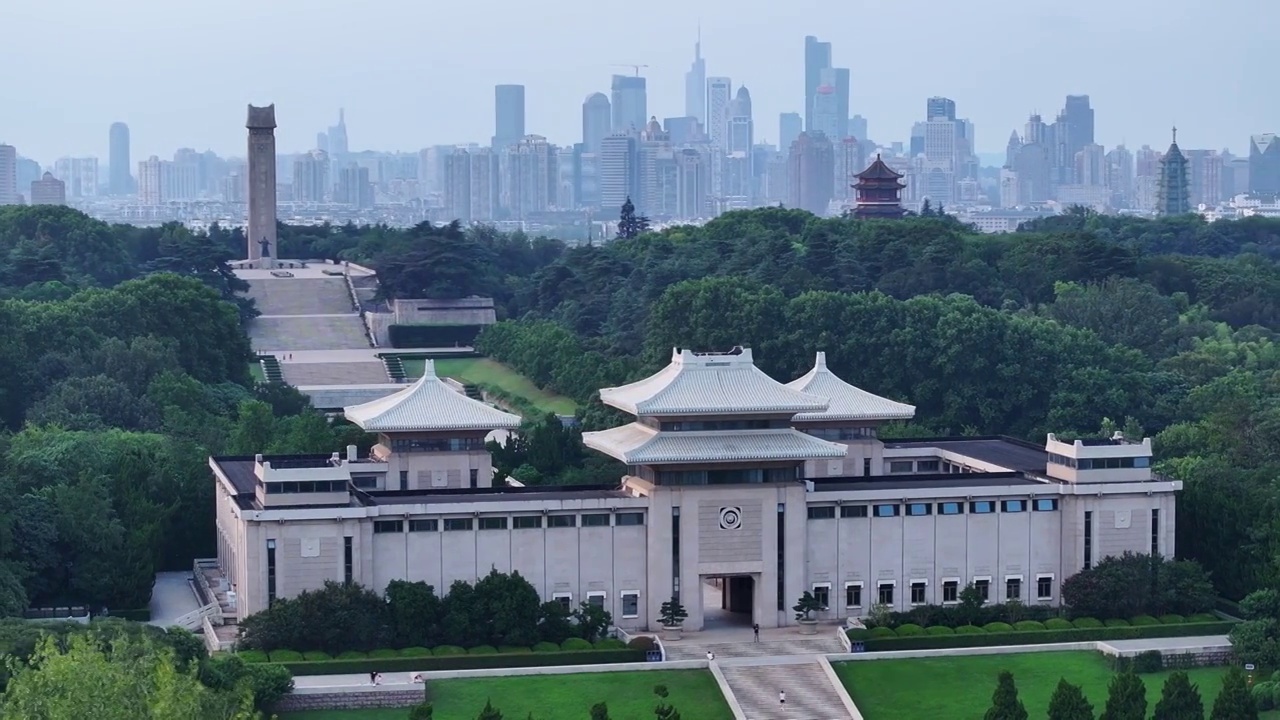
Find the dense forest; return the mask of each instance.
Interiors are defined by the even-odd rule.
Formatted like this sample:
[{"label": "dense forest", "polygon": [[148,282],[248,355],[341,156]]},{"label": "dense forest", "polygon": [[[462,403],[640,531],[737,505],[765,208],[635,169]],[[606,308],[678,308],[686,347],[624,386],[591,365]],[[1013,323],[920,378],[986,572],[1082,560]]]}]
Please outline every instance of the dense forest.
[{"label": "dense forest", "polygon": [[[786,381],[805,371],[820,348],[835,371],[865,389],[917,405],[917,419],[891,435],[1009,434],[1040,442],[1046,432],[1091,433],[1113,426],[1155,437],[1159,471],[1185,481],[1177,522],[1179,555],[1202,561],[1220,593],[1238,599],[1255,588],[1280,586],[1280,504],[1274,491],[1280,461],[1280,221],[1258,219],[1213,223],[1190,217],[1154,221],[1075,212],[1030,223],[1015,234],[982,235],[945,216],[873,223],[772,208],[727,214],[701,227],[677,227],[599,246],[568,247],[557,240],[462,227],[280,227],[280,256],[348,260],[377,268],[387,297],[493,295],[503,321],[480,336],[481,350],[583,404],[583,426],[598,427],[621,421],[594,398],[597,389],[643,376],[662,366],[673,344],[709,350],[751,344],[762,369]],[[142,578],[154,567],[178,567],[211,550],[213,532],[206,455],[212,452],[326,452],[356,437],[351,426],[330,426],[289,388],[253,385],[244,372],[249,350],[241,323],[254,312],[225,263],[243,252],[240,231],[108,226],[61,207],[0,209],[0,318],[10,330],[0,342],[0,421],[10,434],[0,438],[0,566],[0,607],[65,598],[133,605],[150,587]],[[590,463],[580,452],[560,452],[573,435],[528,437],[529,451],[557,480],[582,481],[584,473],[554,472],[554,465]],[[131,572],[106,574],[107,559]],[[503,465],[520,466],[522,457],[501,457]]]}]

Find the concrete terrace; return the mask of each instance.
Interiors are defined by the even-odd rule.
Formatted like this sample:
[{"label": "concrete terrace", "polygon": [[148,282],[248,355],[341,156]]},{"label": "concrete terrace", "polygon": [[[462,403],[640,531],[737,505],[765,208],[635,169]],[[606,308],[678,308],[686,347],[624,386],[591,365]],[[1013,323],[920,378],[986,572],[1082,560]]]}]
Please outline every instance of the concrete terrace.
[{"label": "concrete terrace", "polygon": [[295,362],[287,359],[281,362],[281,368],[286,382],[296,387],[315,386],[368,385],[386,384],[391,382],[381,361],[323,363],[311,362]]},{"label": "concrete terrace", "polygon": [[250,321],[247,328],[254,350],[260,352],[283,353],[294,351],[317,351],[341,349],[365,349],[370,347],[362,319],[356,310],[345,277],[325,274],[340,271],[333,266],[320,265],[306,268],[291,268],[286,271],[291,277],[278,277],[269,270],[249,269],[236,270],[236,276],[249,283],[248,297],[254,299],[260,316]]}]

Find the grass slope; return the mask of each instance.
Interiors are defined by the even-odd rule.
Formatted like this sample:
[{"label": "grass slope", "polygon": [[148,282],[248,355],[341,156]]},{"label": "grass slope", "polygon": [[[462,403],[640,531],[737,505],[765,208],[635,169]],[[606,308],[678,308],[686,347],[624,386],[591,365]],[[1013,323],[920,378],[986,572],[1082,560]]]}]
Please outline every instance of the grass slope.
[{"label": "grass slope", "polygon": [[[535,720],[554,720],[587,719],[592,704],[605,701],[612,720],[651,720],[657,699],[652,692],[654,685],[665,684],[670,692],[669,702],[679,710],[682,720],[732,720],[732,715],[709,671],[681,671],[606,672],[571,675],[521,676],[430,681],[429,685],[436,718],[445,720],[475,718],[488,700],[510,720],[525,720],[531,712]],[[317,711],[286,714],[280,720],[402,720],[409,714],[407,709],[382,709]]]},{"label": "grass slope", "polygon": [[[508,366],[488,358],[448,358],[435,360],[436,375],[452,378],[464,383],[490,385],[524,398],[541,410],[562,415],[573,415],[576,411],[576,404],[570,399],[541,389],[528,379]],[[416,378],[421,377],[425,362],[422,358],[407,358],[402,361],[407,377]]]},{"label": "grass slope", "polygon": [[[1060,678],[1082,686],[1096,714],[1101,714],[1106,702],[1108,685],[1113,674],[1100,654],[1091,652],[1057,652],[1003,655],[860,661],[835,664],[836,671],[867,720],[960,720],[981,719],[989,707],[998,672],[1007,670],[1013,673],[1019,695],[1031,718],[1045,717],[1050,698]],[[1198,685],[1207,715],[1220,689],[1223,668],[1202,668],[1188,671],[1191,681]],[[1168,672],[1141,676],[1147,688],[1148,712],[1153,710]],[[1267,713],[1261,717],[1274,719],[1280,716]]]},{"label": "grass slope", "polygon": [[265,377],[260,362],[255,361],[249,363],[249,372],[253,380],[257,382],[265,382]]}]

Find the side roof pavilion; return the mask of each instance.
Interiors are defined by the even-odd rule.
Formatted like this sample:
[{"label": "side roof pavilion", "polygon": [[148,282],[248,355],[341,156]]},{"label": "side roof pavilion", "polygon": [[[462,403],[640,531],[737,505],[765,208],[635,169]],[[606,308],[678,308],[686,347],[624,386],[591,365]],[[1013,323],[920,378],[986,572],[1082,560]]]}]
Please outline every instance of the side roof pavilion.
[{"label": "side roof pavilion", "polygon": [[894,420],[907,420],[914,417],[916,407],[869,393],[846,382],[827,368],[825,352],[820,351],[816,353],[815,366],[803,376],[785,386],[807,394],[820,396],[828,400],[828,407],[823,411],[798,414],[792,419],[796,422],[883,421]]},{"label": "side roof pavilion", "polygon": [[344,408],[345,417],[366,431],[376,433],[461,431],[484,431],[519,428],[522,418],[468,397],[452,388],[436,375],[433,360],[427,359],[422,377],[404,390],[373,401]]}]

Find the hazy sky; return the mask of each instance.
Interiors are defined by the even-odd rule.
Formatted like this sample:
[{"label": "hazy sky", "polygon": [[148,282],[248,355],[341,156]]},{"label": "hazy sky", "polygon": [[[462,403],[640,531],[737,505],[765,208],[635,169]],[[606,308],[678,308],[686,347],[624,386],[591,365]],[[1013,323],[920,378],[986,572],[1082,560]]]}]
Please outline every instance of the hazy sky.
[{"label": "hazy sky", "polygon": [[429,145],[488,140],[493,133],[493,84],[520,83],[527,85],[527,130],[563,144],[581,140],[581,102],[591,91],[607,91],[614,63],[647,63],[650,115],[683,115],[684,78],[700,18],[709,75],[726,75],[752,92],[757,140],[777,141],[779,112],[802,110],[803,38],[808,33],[833,43],[833,64],[852,68],[851,111],[868,117],[873,140],[905,140],[931,94],[955,98],[959,115],[975,122],[978,151],[997,153],[1034,108],[1052,120],[1067,94],[1089,94],[1095,109],[1098,143],[1165,146],[1176,121],[1181,147],[1247,150],[1247,135],[1280,130],[1280,105],[1274,44],[1280,22],[1275,0],[971,0],[967,2],[882,0],[554,0],[544,3],[483,0],[219,0],[201,3],[165,0],[0,0],[0,140],[47,164],[62,155],[107,155],[108,125],[117,119],[130,124],[135,162],[153,153],[168,158],[178,146],[243,155],[245,104],[276,103],[280,152],[307,150],[344,105],[352,149],[414,150]]}]

